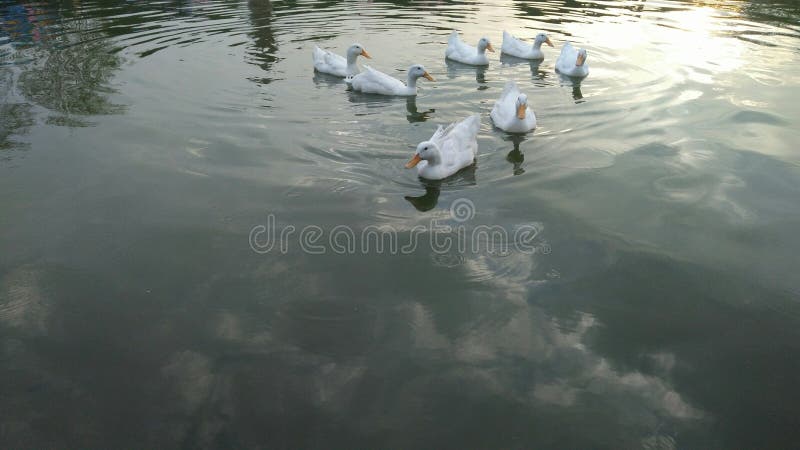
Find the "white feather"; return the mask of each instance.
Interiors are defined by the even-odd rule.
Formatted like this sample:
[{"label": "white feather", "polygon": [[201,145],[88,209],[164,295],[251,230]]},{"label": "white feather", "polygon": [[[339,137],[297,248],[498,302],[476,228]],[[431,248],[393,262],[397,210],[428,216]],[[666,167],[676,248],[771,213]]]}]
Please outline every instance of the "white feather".
[{"label": "white feather", "polygon": [[[315,46],[313,50],[312,57],[315,70],[319,72],[341,77],[352,76],[360,72],[356,61],[358,54],[351,55],[352,61],[348,62],[347,58],[341,56]],[[354,44],[348,50],[349,54],[353,46],[358,44]]]},{"label": "white feather", "polygon": [[544,59],[544,54],[541,49],[542,41],[537,41],[533,44],[529,44],[515,37],[506,31],[504,29],[503,34],[503,40],[501,48],[502,53],[525,59]]},{"label": "white feather", "polygon": [[588,75],[589,71],[589,66],[585,62],[580,66],[576,66],[578,55],[581,50],[577,50],[568,42],[565,43],[557,60],[555,66],[556,71],[562,74],[572,77],[584,77]]},{"label": "white feather", "polygon": [[348,77],[347,82],[354,90],[368,93],[385,95],[408,96],[416,95],[417,91],[416,86],[416,80],[421,76],[428,76],[423,66],[418,65],[414,65],[409,68],[407,83],[401,81],[384,73],[374,69],[368,66],[364,66],[364,71],[352,77]]},{"label": "white feather", "polygon": [[461,41],[456,30],[453,30],[448,40],[448,45],[445,53],[447,58],[466,64],[473,65],[489,65],[489,60],[484,51],[481,51],[476,47],[471,46]]},{"label": "white feather", "polygon": [[525,119],[519,119],[517,115],[517,98],[522,94],[514,81],[508,81],[500,97],[496,102],[490,114],[490,116],[495,126],[505,131],[515,133],[522,133],[530,131],[536,127],[536,117],[530,105],[526,105],[525,114]]},{"label": "white feather", "polygon": [[445,128],[440,125],[431,138],[426,142],[435,144],[439,153],[439,159],[435,164],[424,159],[417,164],[418,175],[426,179],[437,180],[451,176],[460,170],[473,164],[476,157],[478,148],[477,135],[480,130],[480,116],[476,114],[454,123]]}]

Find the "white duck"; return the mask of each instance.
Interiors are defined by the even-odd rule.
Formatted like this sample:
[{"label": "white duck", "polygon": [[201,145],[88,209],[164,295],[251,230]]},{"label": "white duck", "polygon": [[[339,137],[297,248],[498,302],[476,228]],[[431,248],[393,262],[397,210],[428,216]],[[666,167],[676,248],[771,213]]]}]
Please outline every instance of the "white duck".
[{"label": "white duck", "polygon": [[505,131],[515,133],[524,133],[536,128],[536,118],[533,111],[529,106],[526,94],[521,93],[514,81],[508,81],[500,97],[496,102],[490,114],[490,116],[495,126]]},{"label": "white duck", "polygon": [[474,65],[489,65],[489,60],[485,53],[486,50],[495,52],[488,38],[483,37],[478,41],[477,48],[469,45],[461,41],[456,30],[453,31],[449,38],[446,53],[446,57],[465,64]]},{"label": "white duck", "polygon": [[412,96],[417,94],[416,82],[419,78],[423,77],[431,81],[436,81],[425,69],[422,65],[416,64],[409,67],[408,72],[407,83],[405,84],[401,81],[384,73],[365,65],[365,71],[354,76],[346,79],[347,83],[351,85],[354,90],[369,93],[386,95],[407,96]]},{"label": "white duck", "polygon": [[500,52],[513,56],[526,59],[544,59],[544,55],[541,49],[542,44],[545,43],[551,47],[554,47],[548,36],[544,33],[540,33],[536,35],[534,42],[532,46],[508,33],[505,29],[503,32],[503,40]]},{"label": "white duck", "polygon": [[560,73],[572,77],[584,77],[588,75],[589,71],[589,67],[585,62],[587,57],[587,53],[585,49],[576,49],[568,42],[566,42],[563,47],[555,65],[555,69]]},{"label": "white duck", "polygon": [[356,61],[359,55],[372,59],[362,45],[355,43],[348,48],[346,58],[315,46],[312,54],[314,66],[317,71],[324,73],[341,77],[345,77],[354,75],[360,72]]},{"label": "white duck", "polygon": [[450,125],[446,128],[440,126],[430,139],[419,144],[416,149],[414,157],[406,164],[406,168],[417,167],[419,176],[426,179],[435,180],[444,179],[473,164],[478,150],[477,135],[480,129],[480,116],[476,114]]}]

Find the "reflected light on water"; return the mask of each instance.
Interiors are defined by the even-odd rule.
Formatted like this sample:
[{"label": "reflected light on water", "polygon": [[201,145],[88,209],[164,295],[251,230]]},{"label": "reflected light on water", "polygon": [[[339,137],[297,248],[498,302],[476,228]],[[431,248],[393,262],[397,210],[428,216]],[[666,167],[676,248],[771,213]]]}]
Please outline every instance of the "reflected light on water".
[{"label": "reflected light on water", "polygon": [[[643,82],[658,76],[668,75],[678,78],[686,77],[702,83],[712,83],[716,74],[735,70],[744,64],[745,42],[717,34],[725,26],[719,23],[718,11],[709,8],[694,8],[685,10],[660,13],[658,21],[645,21],[635,16],[603,17],[591,24],[577,23],[568,24],[565,29],[574,36],[580,36],[580,45],[585,45],[589,48],[614,49],[610,52],[601,51],[600,56],[590,51],[589,62],[594,58],[609,58],[611,63],[620,58],[635,65],[639,71],[611,72],[612,76],[629,81]],[[659,45],[659,51],[653,51],[653,45]],[[616,59],[605,55],[617,53]],[[602,69],[600,76],[606,75]],[[575,37],[572,42],[579,42]]]}]

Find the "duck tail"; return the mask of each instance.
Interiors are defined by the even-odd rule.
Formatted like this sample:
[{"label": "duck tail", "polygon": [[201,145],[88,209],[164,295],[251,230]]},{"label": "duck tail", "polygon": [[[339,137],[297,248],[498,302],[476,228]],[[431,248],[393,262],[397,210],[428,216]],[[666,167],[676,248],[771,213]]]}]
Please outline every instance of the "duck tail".
[{"label": "duck tail", "polygon": [[317,45],[315,45],[312,52],[312,59],[315,61],[321,60],[321,58],[324,58],[325,52]]},{"label": "duck tail", "polygon": [[448,40],[448,44],[450,45],[453,45],[458,42],[459,38],[457,30],[454,29],[450,35]]},{"label": "duck tail", "polygon": [[507,81],[503,90],[501,94],[501,98],[506,98],[510,93],[514,92],[518,92],[518,89],[516,83],[512,80],[508,80],[510,81]]}]

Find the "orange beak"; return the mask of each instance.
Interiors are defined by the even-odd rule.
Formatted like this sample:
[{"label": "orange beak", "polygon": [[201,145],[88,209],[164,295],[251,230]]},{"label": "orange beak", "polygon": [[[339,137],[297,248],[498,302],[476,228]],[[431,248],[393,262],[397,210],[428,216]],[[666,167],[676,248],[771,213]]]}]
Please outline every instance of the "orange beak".
[{"label": "orange beak", "polygon": [[422,159],[419,154],[415,154],[414,157],[404,166],[408,169],[415,167]]},{"label": "orange beak", "polygon": [[495,51],[492,45],[490,44],[492,43],[488,43],[486,49],[489,50],[491,52],[495,52]]},{"label": "orange beak", "polygon": [[434,77],[432,77],[426,70],[423,74],[423,77],[431,81],[436,81]]},{"label": "orange beak", "polygon": [[550,47],[554,47],[554,46],[549,37],[547,39],[546,37],[545,43],[549,45]]},{"label": "orange beak", "polygon": [[526,106],[527,105],[521,104],[517,106],[517,115],[518,119],[523,120],[525,119],[526,115]]},{"label": "orange beak", "polygon": [[577,57],[576,64],[576,66],[581,66],[583,65],[585,61],[585,57],[583,54],[579,53]]},{"label": "orange beak", "polygon": [[369,59],[371,59],[371,57],[365,49],[362,49],[361,56],[363,56]]}]

